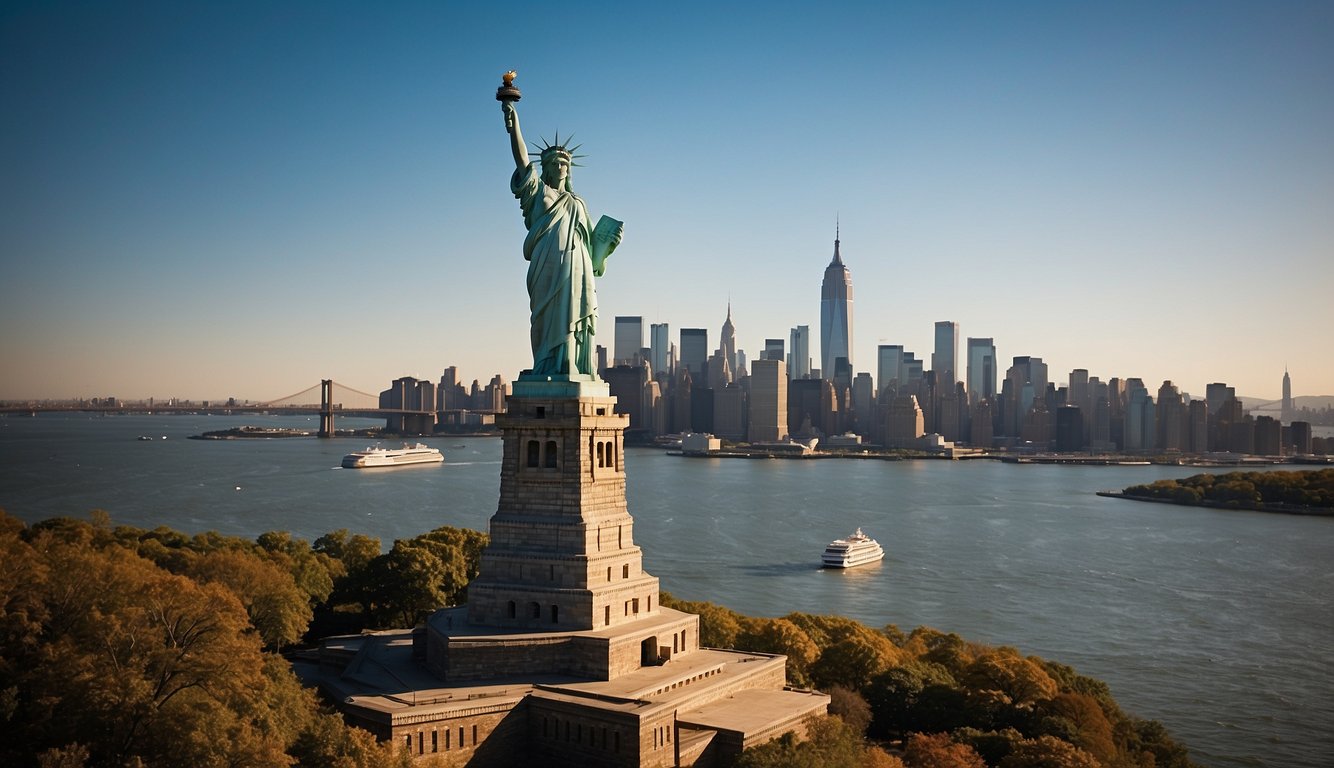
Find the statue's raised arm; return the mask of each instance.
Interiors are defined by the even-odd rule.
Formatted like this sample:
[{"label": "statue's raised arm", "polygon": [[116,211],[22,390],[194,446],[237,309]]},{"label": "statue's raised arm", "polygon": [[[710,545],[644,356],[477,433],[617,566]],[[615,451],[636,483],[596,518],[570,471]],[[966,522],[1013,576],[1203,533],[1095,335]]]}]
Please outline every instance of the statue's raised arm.
[{"label": "statue's raised arm", "polygon": [[503,101],[502,106],[507,131],[510,135],[512,152],[517,169],[522,169],[529,163],[526,147],[522,134],[516,109],[512,101]]}]

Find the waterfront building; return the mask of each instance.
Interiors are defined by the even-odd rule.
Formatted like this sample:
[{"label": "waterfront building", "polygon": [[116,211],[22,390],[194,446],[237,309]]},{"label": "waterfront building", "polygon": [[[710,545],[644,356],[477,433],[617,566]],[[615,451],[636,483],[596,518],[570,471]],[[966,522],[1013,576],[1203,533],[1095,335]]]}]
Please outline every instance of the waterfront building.
[{"label": "waterfront building", "polygon": [[810,330],[808,325],[799,325],[791,329],[790,336],[789,356],[787,361],[790,379],[802,379],[811,377],[810,338]]},{"label": "waterfront building", "polygon": [[746,391],[740,385],[733,383],[713,390],[713,433],[720,438],[735,442],[740,442],[746,439],[749,418]]},{"label": "waterfront building", "polygon": [[786,364],[782,359],[766,359],[754,361],[750,377],[750,396],[748,438],[751,442],[778,442],[786,440],[789,434],[787,414],[788,406],[788,380]]},{"label": "waterfront building", "polygon": [[396,411],[386,417],[386,431],[398,434],[428,435],[433,433],[436,422],[436,388],[432,382],[405,376],[393,381],[389,388],[379,393],[378,406],[381,410]]},{"label": "waterfront building", "polygon": [[[827,382],[818,378],[809,379],[791,379],[788,384],[787,413],[787,430],[794,435],[804,437],[816,436],[825,434],[821,428],[822,420],[821,401]],[[754,386],[752,374],[752,390]]]},{"label": "waterfront building", "polygon": [[875,392],[872,377],[868,372],[861,372],[854,377],[851,389],[851,403],[852,423],[851,428],[859,434],[868,435],[873,434],[875,398]]},{"label": "waterfront building", "polygon": [[1288,437],[1286,441],[1290,454],[1299,455],[1310,455],[1313,451],[1313,436],[1310,422],[1304,421],[1294,421],[1287,428]]},{"label": "waterfront building", "polygon": [[1177,388],[1170,380],[1165,380],[1158,390],[1156,428],[1156,441],[1153,447],[1166,451],[1178,452],[1184,449],[1187,426],[1187,413],[1182,397]]},{"label": "waterfront building", "polygon": [[1264,456],[1278,456],[1282,454],[1282,439],[1281,421],[1272,417],[1263,415],[1254,418],[1254,440],[1253,453]]},{"label": "waterfront building", "polygon": [[1186,450],[1195,453],[1205,453],[1209,451],[1208,428],[1208,414],[1207,401],[1197,399],[1190,401],[1187,408],[1188,440]]},{"label": "waterfront building", "polygon": [[1033,403],[1030,409],[1026,412],[1020,427],[1020,439],[1038,450],[1049,450],[1053,439],[1053,414],[1047,409],[1047,402],[1045,398],[1037,398]]},{"label": "waterfront building", "polygon": [[672,390],[672,432],[680,434],[693,431],[691,422],[692,408],[693,381],[689,368],[682,364],[678,369],[677,377]]},{"label": "waterfront building", "polygon": [[966,347],[967,361],[967,381],[968,401],[970,405],[975,405],[983,400],[994,400],[996,395],[996,379],[997,375],[995,346],[992,337],[984,338],[968,338]]},{"label": "waterfront building", "polygon": [[994,435],[992,400],[984,399],[971,406],[970,419],[969,443],[974,447],[986,449],[992,447]]},{"label": "waterfront building", "polygon": [[936,383],[939,388],[948,384],[950,391],[958,376],[959,368],[957,364],[959,341],[959,324],[952,321],[937,321],[934,330],[934,347],[931,359],[931,369],[936,375]]},{"label": "waterfront building", "polygon": [[896,396],[885,411],[884,444],[886,448],[904,449],[917,447],[919,439],[925,434],[923,414],[916,397],[912,395]]},{"label": "waterfront building", "polygon": [[1059,452],[1077,452],[1083,448],[1083,418],[1080,407],[1074,404],[1067,403],[1058,407],[1056,411],[1055,428],[1055,450]]},{"label": "waterfront building", "polygon": [[702,385],[707,381],[703,371],[708,357],[708,337],[707,330],[702,328],[683,328],[680,332],[679,354],[680,352],[679,365],[689,370],[693,379]]},{"label": "waterfront building", "polygon": [[1154,402],[1140,379],[1132,378],[1126,381],[1127,401],[1124,429],[1124,449],[1128,451],[1143,451],[1153,449],[1157,432]]},{"label": "waterfront building", "polygon": [[643,316],[615,316],[613,357],[612,365],[635,365],[640,356],[643,345]]},{"label": "waterfront building", "polygon": [[670,374],[672,370],[669,357],[671,352],[670,332],[669,325],[665,323],[650,325],[650,353],[649,358],[652,372],[655,377],[659,374],[666,373]]},{"label": "waterfront building", "polygon": [[1003,425],[1003,433],[1008,436],[1017,436],[1021,434],[1024,418],[1033,406],[1036,399],[1045,394],[1047,385],[1047,367],[1040,358],[1028,356],[1016,356],[1006,374],[1006,388],[1002,391]]},{"label": "waterfront building", "polygon": [[850,272],[841,259],[839,235],[836,227],[833,258],[824,273],[821,294],[821,371],[823,377],[832,378],[836,371],[835,360],[841,357],[846,359],[851,366],[853,359],[853,296]]}]

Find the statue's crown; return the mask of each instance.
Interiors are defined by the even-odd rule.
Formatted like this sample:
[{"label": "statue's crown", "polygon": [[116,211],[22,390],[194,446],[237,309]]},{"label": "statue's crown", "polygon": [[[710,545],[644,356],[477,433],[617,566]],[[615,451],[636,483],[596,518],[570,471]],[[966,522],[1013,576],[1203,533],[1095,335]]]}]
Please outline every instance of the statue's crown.
[{"label": "statue's crown", "polygon": [[[534,144],[540,151],[530,154],[530,156],[538,156],[544,161],[551,157],[562,156],[573,166],[579,165],[575,160],[585,156],[573,154],[582,146],[578,145],[569,148],[561,142],[557,131],[554,141],[549,143],[543,137],[541,146]],[[567,143],[574,137],[570,135],[567,139]]]}]

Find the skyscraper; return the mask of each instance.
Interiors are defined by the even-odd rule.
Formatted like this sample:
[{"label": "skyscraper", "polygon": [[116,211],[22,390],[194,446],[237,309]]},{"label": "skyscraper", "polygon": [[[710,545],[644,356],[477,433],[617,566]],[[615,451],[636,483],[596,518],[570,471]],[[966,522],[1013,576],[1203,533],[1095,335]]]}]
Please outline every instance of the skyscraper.
[{"label": "skyscraper", "polygon": [[670,348],[669,324],[663,323],[661,324],[651,324],[650,329],[650,363],[653,374],[670,373],[670,364],[669,360]]},{"label": "skyscraper", "polygon": [[754,361],[751,378],[751,396],[749,414],[749,439],[753,442],[777,442],[788,439],[787,420],[787,409],[788,405],[786,363],[781,360],[762,359]]},{"label": "skyscraper", "polygon": [[902,345],[882,345],[877,346],[877,371],[875,383],[877,390],[877,399],[891,383],[895,384],[896,392],[903,381],[904,350]]},{"label": "skyscraper", "polygon": [[778,339],[766,338],[764,341],[764,348],[761,354],[761,359],[768,360],[785,360],[784,345],[783,339],[779,338]]},{"label": "skyscraper", "polygon": [[1293,418],[1293,413],[1294,409],[1291,391],[1291,380],[1288,372],[1285,366],[1285,370],[1282,381],[1282,398],[1280,419],[1284,422],[1291,422]]},{"label": "skyscraper", "polygon": [[800,325],[791,329],[790,336],[790,347],[788,363],[789,378],[800,379],[809,378],[811,374],[811,363],[809,346],[810,342],[810,331],[808,325]]},{"label": "skyscraper", "polygon": [[679,365],[689,369],[693,380],[697,386],[707,386],[704,369],[708,354],[707,330],[702,328],[683,328],[680,332],[679,352],[680,356]]},{"label": "skyscraper", "polygon": [[639,356],[643,345],[643,316],[616,316],[615,321],[613,355],[613,365],[633,365]]},{"label": "skyscraper", "polygon": [[939,321],[935,323],[934,340],[934,348],[931,359],[931,369],[936,375],[937,386],[951,388],[958,379],[959,368],[957,364],[958,352],[958,324],[952,321]]},{"label": "skyscraper", "polygon": [[852,352],[853,324],[853,298],[850,272],[841,259],[839,234],[836,226],[833,257],[824,274],[821,301],[821,376],[831,380],[835,374],[835,360],[841,357],[846,359],[850,368],[853,362]]},{"label": "skyscraper", "polygon": [[996,364],[996,353],[993,338],[967,338],[967,391],[970,405],[975,405],[985,399],[994,401],[996,394],[997,369]]},{"label": "skyscraper", "polygon": [[729,375],[734,377],[738,367],[735,333],[730,311],[730,300],[727,307],[727,316],[721,330],[720,345],[720,350],[728,366]]}]

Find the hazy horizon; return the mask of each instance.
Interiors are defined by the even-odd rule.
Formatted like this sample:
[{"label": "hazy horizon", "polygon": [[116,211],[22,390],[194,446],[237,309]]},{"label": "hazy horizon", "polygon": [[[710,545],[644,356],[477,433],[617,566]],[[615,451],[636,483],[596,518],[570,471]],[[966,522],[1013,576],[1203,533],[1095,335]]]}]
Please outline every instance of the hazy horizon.
[{"label": "hazy horizon", "polygon": [[514,377],[530,364],[522,216],[507,186],[513,166],[494,90],[504,70],[517,69],[522,125],[530,141],[572,134],[588,156],[571,178],[592,213],[625,220],[625,237],[599,283],[600,345],[610,348],[617,314],[683,327],[707,327],[714,348],[730,301],[739,347],[755,360],[765,340],[809,324],[817,361],[820,281],[832,254],[836,221],[854,292],[854,370],[874,373],[877,344],[901,344],[929,363],[934,321],[959,322],[961,356],[968,337],[993,337],[1002,373],[1014,355],[1041,356],[1058,384],[1076,367],[1102,379],[1140,377],[1152,391],[1166,379],[1198,398],[1216,380],[1249,397],[1277,400],[1285,367],[1296,395],[1334,395],[1334,358],[1327,353],[1334,283],[1334,4],[1220,2],[1203,5],[1022,3],[766,4],[761,15],[694,1],[653,8],[541,4],[160,3],[124,5],[18,2],[0,9],[0,114],[1,400],[95,397],[274,400],[330,378],[369,393],[404,375],[433,380],[453,364],[464,381]]}]

